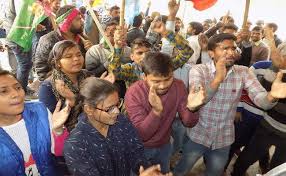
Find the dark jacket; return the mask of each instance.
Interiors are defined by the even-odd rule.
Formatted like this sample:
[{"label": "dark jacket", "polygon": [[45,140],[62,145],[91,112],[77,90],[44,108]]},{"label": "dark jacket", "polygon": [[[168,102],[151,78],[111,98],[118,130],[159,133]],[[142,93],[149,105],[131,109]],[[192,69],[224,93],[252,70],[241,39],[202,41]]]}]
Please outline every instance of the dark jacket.
[{"label": "dark jacket", "polygon": [[[36,102],[30,102],[25,104],[24,112],[22,114],[25,122],[30,143],[31,147],[31,152],[36,164],[39,171],[40,175],[45,176],[55,176],[55,173],[53,159],[51,151],[51,137],[48,116],[48,112],[46,108],[42,103]],[[14,141],[10,137],[1,127],[0,130],[0,175],[15,176],[26,176],[25,172],[24,161],[23,156],[21,151]]]},{"label": "dark jacket", "polygon": [[144,150],[142,142],[139,139],[136,129],[127,118],[120,114],[117,118],[117,122],[109,127],[108,133],[106,138],[100,134],[98,130],[91,125],[84,113],[79,118],[79,122],[76,127],[71,133],[69,138],[66,140],[64,148],[64,155],[70,171],[75,176],[130,176],[131,169],[136,173],[137,173],[141,164],[146,169],[146,162],[144,156]]}]

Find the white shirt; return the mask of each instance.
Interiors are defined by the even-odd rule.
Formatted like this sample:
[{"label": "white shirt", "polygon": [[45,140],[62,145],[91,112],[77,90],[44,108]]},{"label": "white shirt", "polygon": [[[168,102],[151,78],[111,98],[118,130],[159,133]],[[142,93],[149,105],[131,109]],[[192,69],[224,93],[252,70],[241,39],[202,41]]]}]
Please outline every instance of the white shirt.
[{"label": "white shirt", "polygon": [[[19,148],[21,151],[23,155],[25,166],[25,172],[27,176],[39,176],[40,174],[38,170],[34,159],[33,158],[31,151],[30,143],[29,138],[24,119],[21,119],[21,120],[14,124],[8,126],[2,127],[7,134],[9,135]],[[52,133],[51,119],[52,115],[48,110],[49,118],[48,116],[49,120],[51,136],[51,150],[53,154],[54,152],[54,141]]]}]

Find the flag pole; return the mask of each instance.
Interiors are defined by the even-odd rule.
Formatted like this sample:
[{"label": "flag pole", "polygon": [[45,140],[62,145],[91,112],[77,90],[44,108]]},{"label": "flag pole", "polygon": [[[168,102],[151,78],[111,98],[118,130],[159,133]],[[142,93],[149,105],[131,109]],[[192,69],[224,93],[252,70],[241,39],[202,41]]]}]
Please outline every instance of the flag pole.
[{"label": "flag pole", "polygon": [[120,14],[120,24],[119,24],[122,28],[124,26],[124,22],[125,10],[125,0],[123,0],[121,1]]},{"label": "flag pole", "polygon": [[246,0],[245,8],[244,13],[243,23],[242,28],[245,28],[247,23],[249,11],[250,4],[250,0]]},{"label": "flag pole", "polygon": [[109,47],[112,53],[113,51],[114,53],[114,48],[111,43],[107,37],[104,33],[104,31],[100,23],[93,10],[89,2],[87,1],[89,0],[84,0],[87,5],[86,4],[87,9],[89,12],[96,25],[97,26],[100,33],[103,37],[105,41]]}]

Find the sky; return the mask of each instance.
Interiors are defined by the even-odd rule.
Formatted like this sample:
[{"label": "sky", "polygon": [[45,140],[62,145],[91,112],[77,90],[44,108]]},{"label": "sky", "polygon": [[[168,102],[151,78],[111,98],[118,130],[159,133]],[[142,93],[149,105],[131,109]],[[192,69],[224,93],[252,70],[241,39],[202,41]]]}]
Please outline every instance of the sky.
[{"label": "sky", "polygon": [[[245,4],[245,0],[217,0],[217,3],[212,7],[208,9],[203,11],[199,11],[195,10],[192,6],[192,2],[183,0],[181,0],[181,5],[177,16],[183,19],[185,26],[192,21],[196,21],[201,22],[209,18],[213,19],[214,18],[218,19],[222,16],[226,14],[229,9],[231,16],[234,17],[236,25],[240,28],[242,26]],[[285,18],[286,14],[286,0],[251,0],[250,5],[249,15],[249,19],[253,24],[252,28],[257,20],[263,20],[267,23],[268,22],[274,22],[278,25],[278,29],[277,34],[281,39],[286,40],[286,22]],[[166,15],[168,14],[168,10],[167,5],[168,0],[150,0],[151,2],[150,14],[154,11],[158,11]],[[121,0],[102,0],[110,6],[116,4],[120,6]],[[140,5],[141,11],[145,12],[148,0],[140,0]],[[84,1],[82,0],[75,0],[78,1]],[[68,0],[66,1],[72,1]]]},{"label": "sky", "polygon": [[[181,5],[179,11],[177,15],[182,19],[184,19],[184,24],[187,24],[192,21],[196,21],[201,22],[207,18],[211,18],[211,19],[215,18],[219,19],[222,16],[226,14],[229,9],[232,17],[233,16],[235,20],[236,25],[240,27],[242,26],[245,4],[245,0],[218,0],[216,4],[212,7],[208,9],[203,11],[199,11],[195,10],[192,6],[192,2],[181,0]],[[266,22],[274,22],[278,25],[278,29],[277,34],[281,39],[286,40],[286,22],[285,18],[286,14],[286,0],[251,0],[250,5],[249,15],[249,19],[254,25],[257,20],[263,20]],[[151,11],[159,11],[163,14],[167,14],[168,12],[167,4],[166,0],[151,0],[152,4],[150,10]],[[146,7],[146,0],[143,0],[143,2],[141,1],[142,8],[145,9]]]}]

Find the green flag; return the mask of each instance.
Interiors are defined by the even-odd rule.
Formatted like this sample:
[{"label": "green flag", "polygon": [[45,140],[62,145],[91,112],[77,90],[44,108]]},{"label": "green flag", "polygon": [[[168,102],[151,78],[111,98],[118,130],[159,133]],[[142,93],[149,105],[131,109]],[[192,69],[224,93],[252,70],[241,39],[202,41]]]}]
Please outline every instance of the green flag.
[{"label": "green flag", "polygon": [[20,46],[25,50],[23,51],[28,51],[31,49],[32,45],[32,39],[36,29],[37,25],[43,21],[47,17],[44,10],[43,6],[34,0],[23,0],[21,9],[19,14],[17,14],[11,29],[7,37],[10,40],[14,42]]}]

